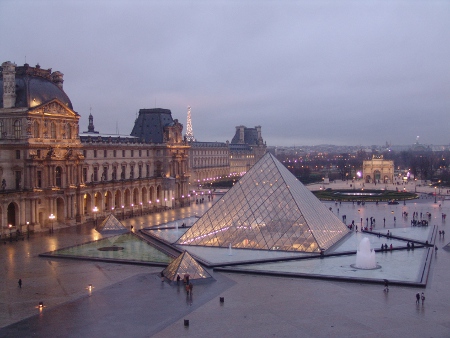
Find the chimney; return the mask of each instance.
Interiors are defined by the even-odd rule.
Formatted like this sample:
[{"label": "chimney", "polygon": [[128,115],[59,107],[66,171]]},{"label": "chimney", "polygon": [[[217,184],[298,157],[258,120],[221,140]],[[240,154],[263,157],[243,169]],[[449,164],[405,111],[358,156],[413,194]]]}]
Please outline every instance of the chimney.
[{"label": "chimney", "polygon": [[245,126],[244,126],[240,125],[242,126],[237,126],[236,128],[239,132],[239,137],[238,144],[243,144],[245,143],[244,136],[244,132]]},{"label": "chimney", "polygon": [[16,65],[14,63],[7,61],[2,64],[3,84],[3,108],[14,108],[16,103],[15,80],[15,69]]},{"label": "chimney", "polygon": [[64,74],[58,71],[56,71],[51,74],[51,78],[52,82],[56,84],[62,91],[63,89],[63,82],[64,82],[63,78]]}]

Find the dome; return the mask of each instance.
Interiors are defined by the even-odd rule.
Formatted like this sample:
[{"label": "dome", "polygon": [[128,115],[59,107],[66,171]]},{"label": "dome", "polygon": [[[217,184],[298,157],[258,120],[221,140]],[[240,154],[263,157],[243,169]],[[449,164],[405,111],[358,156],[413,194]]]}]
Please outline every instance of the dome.
[{"label": "dome", "polygon": [[[57,99],[69,108],[73,110],[72,104],[69,98],[63,90],[62,87],[63,80],[62,79],[63,74],[59,72],[52,73],[50,69],[46,70],[42,69],[37,65],[36,67],[30,67],[27,63],[23,66],[15,67],[15,89],[16,95],[15,108],[32,108],[41,105],[54,99]],[[3,75],[0,78],[0,107],[3,107]]]}]

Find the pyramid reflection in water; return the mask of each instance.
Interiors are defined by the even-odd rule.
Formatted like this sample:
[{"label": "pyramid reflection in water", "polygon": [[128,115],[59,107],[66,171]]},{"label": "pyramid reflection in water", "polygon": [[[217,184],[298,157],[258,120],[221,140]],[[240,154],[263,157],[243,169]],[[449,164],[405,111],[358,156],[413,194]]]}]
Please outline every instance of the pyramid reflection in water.
[{"label": "pyramid reflection in water", "polygon": [[185,245],[220,247],[227,247],[231,244],[232,248],[305,252],[317,252],[328,249],[346,235],[349,231],[345,225],[301,183],[271,154],[269,152],[259,161],[212,207],[178,240],[176,244]]}]

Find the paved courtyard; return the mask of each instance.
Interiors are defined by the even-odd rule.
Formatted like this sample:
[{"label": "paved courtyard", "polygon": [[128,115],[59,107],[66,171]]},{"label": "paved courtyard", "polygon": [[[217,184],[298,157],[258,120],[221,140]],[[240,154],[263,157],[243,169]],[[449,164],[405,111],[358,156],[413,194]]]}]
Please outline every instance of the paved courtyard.
[{"label": "paved courtyard", "polygon": [[[178,336],[205,337],[215,336],[244,337],[450,337],[450,252],[442,248],[450,242],[450,233],[437,239],[438,252],[434,255],[426,288],[391,286],[388,293],[383,292],[383,285],[289,278],[266,277],[242,274],[211,272],[216,282],[195,285],[192,297],[187,297],[181,288],[162,283],[158,276],[162,268],[121,264],[37,257],[41,253],[101,238],[90,223],[76,227],[57,229],[54,234],[40,233],[22,241],[2,244],[0,250],[2,265],[0,300],[0,337],[150,337],[174,337]],[[441,217],[442,213],[450,214],[450,200],[434,202],[434,197],[427,197],[393,206],[369,204],[361,207],[346,203],[339,205],[328,202],[334,213],[347,214],[347,223],[353,218],[376,217],[378,226],[385,231],[409,226],[409,220],[401,217],[403,210],[432,213],[430,224],[447,231],[448,227]],[[126,225],[132,225],[137,229],[203,213],[211,205],[207,203],[153,215],[146,215],[125,220]],[[415,305],[416,292],[424,292],[426,296],[424,304]],[[425,194],[434,191],[429,188],[410,185],[408,189],[417,189]],[[42,312],[37,308],[39,301],[45,303]],[[17,287],[19,277],[23,282],[22,288]],[[330,187],[346,186],[339,182]],[[87,288],[88,284],[93,284],[92,293]],[[386,227],[380,222],[386,217]],[[184,325],[184,319],[189,320],[189,326]],[[224,303],[220,303],[219,297],[224,297]]]}]

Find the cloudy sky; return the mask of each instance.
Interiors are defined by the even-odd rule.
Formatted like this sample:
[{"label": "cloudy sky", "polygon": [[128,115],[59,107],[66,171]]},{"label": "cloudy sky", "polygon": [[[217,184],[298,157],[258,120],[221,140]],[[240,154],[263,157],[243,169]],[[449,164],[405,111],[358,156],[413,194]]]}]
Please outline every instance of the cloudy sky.
[{"label": "cloudy sky", "polygon": [[86,130],[91,106],[96,129],[104,133],[116,133],[117,125],[121,134],[130,134],[137,112],[142,108],[166,107],[186,127],[187,106],[191,106],[194,135],[200,141],[230,141],[238,124],[250,127],[261,125],[263,138],[268,145],[289,146],[325,144],[352,145],[383,144],[387,141],[397,145],[414,143],[417,135],[423,144],[450,144],[450,1],[334,1],[122,1],[116,0],[90,1],[0,0],[0,30],[2,34],[0,62],[11,61],[19,65],[26,63],[64,72],[64,88],[80,117],[80,130]]}]

